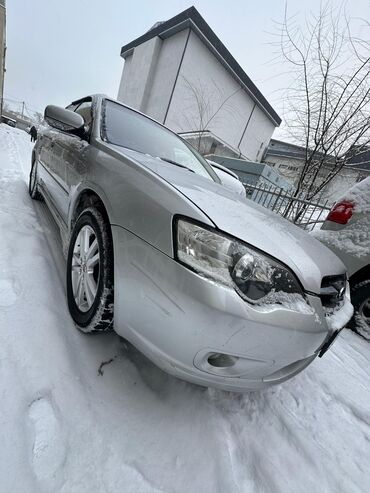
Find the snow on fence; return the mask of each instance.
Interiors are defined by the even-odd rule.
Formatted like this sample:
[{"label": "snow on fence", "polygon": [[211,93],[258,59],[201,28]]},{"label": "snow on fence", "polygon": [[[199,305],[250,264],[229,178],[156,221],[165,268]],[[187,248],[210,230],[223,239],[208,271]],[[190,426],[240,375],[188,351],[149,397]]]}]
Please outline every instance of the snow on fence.
[{"label": "snow on fence", "polygon": [[282,216],[306,230],[311,231],[324,222],[328,213],[331,208],[327,200],[322,203],[312,201],[308,201],[294,196],[294,192],[282,189],[273,185],[265,185],[263,184],[255,185],[244,183],[246,190],[246,197]]}]

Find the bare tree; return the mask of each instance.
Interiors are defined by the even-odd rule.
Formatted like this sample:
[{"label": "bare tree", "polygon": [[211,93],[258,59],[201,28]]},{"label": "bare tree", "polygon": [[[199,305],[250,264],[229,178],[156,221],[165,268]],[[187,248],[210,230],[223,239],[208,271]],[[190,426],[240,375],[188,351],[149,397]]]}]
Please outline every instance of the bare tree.
[{"label": "bare tree", "polygon": [[38,111],[35,111],[33,115],[34,116],[34,120],[37,125],[42,125],[44,122],[44,117],[42,113]]},{"label": "bare tree", "polygon": [[285,122],[294,141],[305,148],[305,155],[296,190],[295,195],[310,200],[319,194],[324,188],[341,170],[348,160],[365,151],[370,141],[370,42],[370,25],[363,20],[360,27],[367,35],[357,36],[352,34],[354,20],[348,18],[342,7],[334,8],[328,4],[321,8],[317,15],[311,14],[306,18],[303,26],[298,23],[296,17],[288,17],[287,6],[283,22],[279,26],[279,50],[289,68],[292,82],[287,92]]},{"label": "bare tree", "polygon": [[[231,103],[232,97],[242,90],[241,85],[233,91],[227,93],[212,79],[212,86],[206,85],[200,80],[193,82],[182,76],[185,85],[188,91],[191,107],[185,117],[187,127],[198,133],[196,147],[199,152],[201,149],[202,138],[212,122],[217,118],[222,110],[227,112],[229,118],[234,118],[239,109]],[[192,109],[195,103],[196,109],[195,113]]]}]

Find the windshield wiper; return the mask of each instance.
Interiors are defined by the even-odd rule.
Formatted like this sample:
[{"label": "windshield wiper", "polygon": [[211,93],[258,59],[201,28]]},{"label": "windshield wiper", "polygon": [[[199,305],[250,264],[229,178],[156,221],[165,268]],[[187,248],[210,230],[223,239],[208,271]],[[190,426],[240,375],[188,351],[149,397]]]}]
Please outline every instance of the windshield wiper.
[{"label": "windshield wiper", "polygon": [[164,161],[177,166],[188,170],[194,173],[195,173],[195,171],[188,167],[184,165],[170,159],[162,157],[160,157],[158,158]]}]

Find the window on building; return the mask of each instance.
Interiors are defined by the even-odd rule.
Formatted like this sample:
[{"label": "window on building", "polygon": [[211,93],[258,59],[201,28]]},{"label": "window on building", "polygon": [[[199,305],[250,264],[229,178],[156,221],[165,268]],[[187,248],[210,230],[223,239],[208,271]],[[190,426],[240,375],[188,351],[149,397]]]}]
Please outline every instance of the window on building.
[{"label": "window on building", "polygon": [[256,156],[256,158],[257,160],[260,154],[262,150],[263,151],[264,142],[261,142],[259,149]]},{"label": "window on building", "polygon": [[216,150],[217,146],[217,142],[215,141],[213,141],[210,147],[210,154],[214,154]]},{"label": "window on building", "polygon": [[298,167],[290,165],[282,164],[280,164],[279,167],[279,169],[284,169],[292,171],[298,171]]}]

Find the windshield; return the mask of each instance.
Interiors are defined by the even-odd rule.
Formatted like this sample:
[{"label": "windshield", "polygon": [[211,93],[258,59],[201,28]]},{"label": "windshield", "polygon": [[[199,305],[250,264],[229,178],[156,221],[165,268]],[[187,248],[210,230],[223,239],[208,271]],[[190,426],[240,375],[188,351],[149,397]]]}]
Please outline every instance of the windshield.
[{"label": "windshield", "polygon": [[106,100],[106,102],[103,126],[106,140],[110,143],[145,154],[156,158],[160,158],[170,166],[178,165],[189,169],[198,174],[218,182],[219,181],[212,168],[199,153],[183,140],[166,128],[137,112],[112,101]]}]

